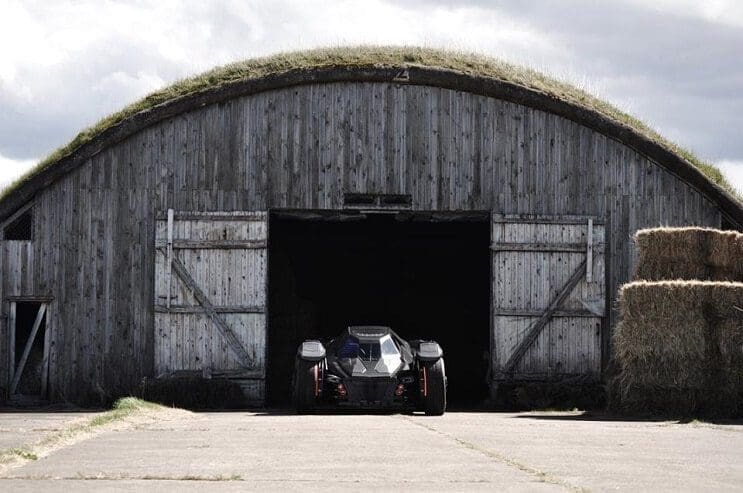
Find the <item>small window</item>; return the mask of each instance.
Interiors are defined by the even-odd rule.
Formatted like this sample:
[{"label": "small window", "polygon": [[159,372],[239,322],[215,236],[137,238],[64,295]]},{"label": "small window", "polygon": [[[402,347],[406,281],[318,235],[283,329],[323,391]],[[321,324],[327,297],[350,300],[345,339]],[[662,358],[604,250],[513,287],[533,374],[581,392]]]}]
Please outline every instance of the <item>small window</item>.
[{"label": "small window", "polygon": [[360,206],[369,205],[371,206],[376,205],[376,197],[374,194],[354,193],[346,193],[344,196],[344,204],[348,206]]},{"label": "small window", "polygon": [[724,215],[723,214],[721,221],[721,229],[724,230],[739,231],[743,231],[743,228],[739,228],[730,218]]},{"label": "small window", "polygon": [[16,241],[31,241],[33,238],[34,220],[32,210],[28,210],[4,228],[3,237],[5,240]]},{"label": "small window", "polygon": [[408,194],[392,194],[370,193],[344,193],[344,206],[361,207],[366,206],[374,208],[390,208],[397,207],[410,208],[412,204],[412,195]]}]

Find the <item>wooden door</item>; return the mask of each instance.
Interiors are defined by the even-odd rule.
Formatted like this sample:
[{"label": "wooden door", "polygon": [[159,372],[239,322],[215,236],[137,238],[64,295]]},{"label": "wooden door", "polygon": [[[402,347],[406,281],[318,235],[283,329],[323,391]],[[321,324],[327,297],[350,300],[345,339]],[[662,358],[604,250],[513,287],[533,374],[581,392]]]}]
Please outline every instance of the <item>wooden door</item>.
[{"label": "wooden door", "polygon": [[158,218],[156,236],[155,327],[155,369],[158,376],[170,376],[184,372],[199,372],[208,378],[229,378],[239,382],[249,401],[262,403],[265,393],[266,299],[267,265],[267,214],[263,212],[242,212],[208,213],[176,212],[172,210]]},{"label": "wooden door", "polygon": [[[49,357],[51,331],[47,325],[49,306],[49,302],[25,301],[10,301],[8,315],[8,361],[9,365],[7,395],[12,400],[20,394],[35,396],[41,399],[46,399],[48,394]],[[18,316],[25,312],[26,317]],[[17,348],[22,348],[19,352],[15,352]]]},{"label": "wooden door", "polygon": [[586,217],[507,216],[494,214],[492,227],[493,297],[493,333],[491,354],[494,381],[521,380],[551,380],[579,376],[599,379],[601,371],[601,329],[606,309],[604,246],[604,226],[601,221]]}]

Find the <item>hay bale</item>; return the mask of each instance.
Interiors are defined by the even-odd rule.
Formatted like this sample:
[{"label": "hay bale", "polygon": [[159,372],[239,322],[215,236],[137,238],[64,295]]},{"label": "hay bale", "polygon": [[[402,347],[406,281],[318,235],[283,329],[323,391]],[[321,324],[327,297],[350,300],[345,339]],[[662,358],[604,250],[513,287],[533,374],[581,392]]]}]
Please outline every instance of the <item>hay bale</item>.
[{"label": "hay bale", "polygon": [[610,393],[610,408],[619,411],[710,416],[743,416],[743,283],[690,281],[640,282],[629,283],[621,288],[619,298],[621,320],[613,334],[614,355],[617,375],[612,379]]},{"label": "hay bale", "polygon": [[683,228],[658,228],[639,230],[635,235],[634,239],[639,250],[639,254],[635,278],[639,280],[655,281],[680,279],[743,282],[743,234],[733,231],[722,231],[713,229],[693,227]]}]

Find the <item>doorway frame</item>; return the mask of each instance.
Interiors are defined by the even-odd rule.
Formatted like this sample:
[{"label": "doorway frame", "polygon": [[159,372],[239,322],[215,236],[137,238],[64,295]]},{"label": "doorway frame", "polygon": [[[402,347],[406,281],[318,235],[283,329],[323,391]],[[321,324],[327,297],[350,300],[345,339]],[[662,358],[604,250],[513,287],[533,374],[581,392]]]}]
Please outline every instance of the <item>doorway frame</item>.
[{"label": "doorway frame", "polygon": [[[12,296],[5,299],[8,315],[6,320],[8,329],[7,341],[8,345],[8,357],[7,362],[8,374],[6,395],[8,399],[20,394],[15,393],[14,382],[17,371],[21,374],[25,369],[26,360],[21,361],[17,367],[15,363],[16,359],[16,334],[17,330],[16,323],[17,307],[19,303],[39,303],[39,310],[36,317],[43,309],[44,331],[41,385],[41,392],[39,398],[46,399],[49,394],[49,376],[51,341],[52,326],[51,322],[52,304],[53,299],[48,297],[26,296]],[[38,332],[32,340],[26,341],[26,346],[30,348],[38,337]],[[15,383],[16,388],[20,380],[19,376],[19,381]]]},{"label": "doorway frame", "polygon": [[[270,356],[270,335],[273,328],[269,303],[272,282],[270,264],[270,257],[272,237],[272,220],[281,219],[289,219],[309,221],[334,221],[341,222],[361,216],[374,215],[403,215],[411,218],[428,216],[426,222],[487,222],[487,228],[489,237],[488,250],[492,242],[493,228],[493,217],[499,213],[492,209],[448,210],[414,209],[410,207],[385,207],[365,205],[353,206],[346,205],[338,208],[324,208],[268,207],[267,212],[267,261],[266,286],[267,292],[265,361],[266,367],[266,375],[268,375],[272,362]],[[492,385],[493,366],[492,355],[494,340],[493,266],[491,254],[488,268],[490,279],[488,285],[488,311],[489,315],[488,330],[489,345],[483,349],[487,351],[489,355],[486,372],[486,378],[489,391],[487,399],[492,397],[491,389]],[[266,402],[267,406],[269,391],[268,376],[266,376]]]}]

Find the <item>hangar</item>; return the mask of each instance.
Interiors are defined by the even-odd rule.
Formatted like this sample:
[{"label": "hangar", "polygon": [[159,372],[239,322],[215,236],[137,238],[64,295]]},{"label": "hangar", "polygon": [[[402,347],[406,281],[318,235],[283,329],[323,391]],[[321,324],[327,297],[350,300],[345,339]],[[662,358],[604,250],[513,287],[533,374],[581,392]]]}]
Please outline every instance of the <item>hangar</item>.
[{"label": "hangar", "polygon": [[485,400],[504,381],[602,380],[611,354],[610,333],[618,318],[614,305],[618,287],[631,277],[634,260],[630,237],[639,228],[661,225],[695,225],[741,229],[743,206],[704,166],[632,118],[576,89],[533,72],[481,57],[427,49],[367,47],[308,51],[258,59],[219,68],[156,93],[89,128],[4,193],[0,201],[0,295],[3,316],[0,328],[0,385],[4,398],[26,395],[81,404],[104,403],[122,395],[138,393],[145,381],[193,374],[206,381],[235,383],[249,404],[286,404],[293,354],[302,339],[335,335],[349,324],[388,324],[404,336],[437,339],[446,351],[451,401],[465,405]]}]

